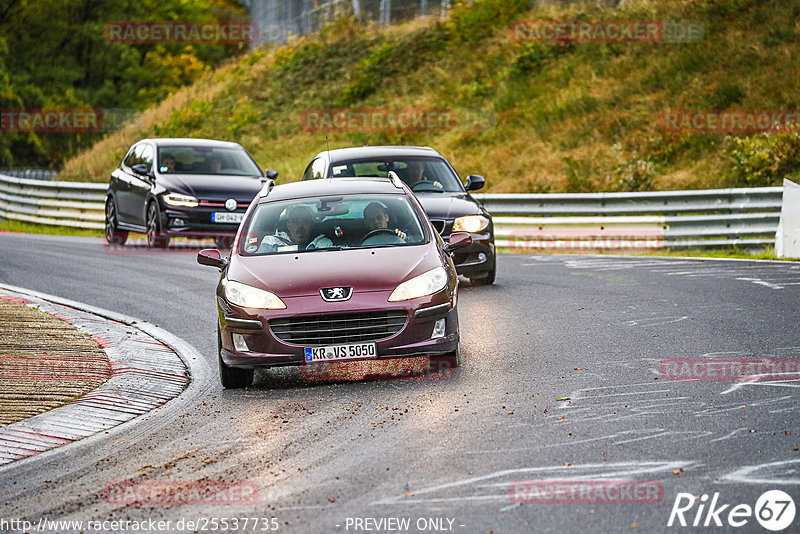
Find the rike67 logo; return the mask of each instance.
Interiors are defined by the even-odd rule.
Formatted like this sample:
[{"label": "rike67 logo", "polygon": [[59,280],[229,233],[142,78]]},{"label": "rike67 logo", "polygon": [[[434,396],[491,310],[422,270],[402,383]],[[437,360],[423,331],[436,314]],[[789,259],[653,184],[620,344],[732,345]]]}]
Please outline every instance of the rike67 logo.
[{"label": "rike67 logo", "polygon": [[709,495],[705,494],[698,497],[688,493],[681,493],[677,495],[670,514],[667,526],[718,527],[730,527],[737,528],[749,525],[746,530],[751,531],[753,516],[761,527],[770,531],[781,531],[793,525],[796,513],[795,503],[791,496],[780,490],[771,490],[762,494],[757,500],[754,507],[747,504],[734,505],[720,502],[720,492],[715,492],[709,503]]}]

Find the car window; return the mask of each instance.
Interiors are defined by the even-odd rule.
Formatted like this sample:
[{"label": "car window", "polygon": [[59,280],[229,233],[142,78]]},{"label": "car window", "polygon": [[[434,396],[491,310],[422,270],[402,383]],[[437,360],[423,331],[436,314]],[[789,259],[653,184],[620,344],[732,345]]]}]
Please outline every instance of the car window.
[{"label": "car window", "polygon": [[359,177],[387,177],[389,171],[395,171],[401,179],[416,192],[460,192],[464,190],[459,179],[443,159],[432,157],[401,157],[399,158],[384,158],[362,159],[336,162],[332,164],[329,175],[334,178],[350,176]]},{"label": "car window", "polygon": [[135,145],[124,161],[125,165],[130,168],[138,164],[144,164],[148,166],[148,172],[152,168],[153,154],[153,149],[148,143],[140,143]]},{"label": "car window", "polygon": [[320,179],[324,177],[325,164],[327,164],[323,158],[315,158],[309,165],[306,169],[302,178],[303,180],[316,179]]},{"label": "car window", "polygon": [[126,156],[123,161],[123,165],[129,168],[135,164],[135,156],[136,148],[138,148],[138,145],[133,145]]},{"label": "car window", "polygon": [[261,176],[261,171],[243,148],[192,146],[165,146],[158,149],[158,169],[160,174],[200,174],[250,176]]},{"label": "car window", "polygon": [[427,234],[420,215],[405,195],[349,195],[276,201],[259,204],[244,224],[240,240],[240,255],[261,255],[361,248],[416,245],[426,242]]},{"label": "car window", "polygon": [[142,144],[141,147],[141,152],[137,147],[137,155],[138,159],[137,163],[144,164],[147,166],[147,170],[149,173],[152,168],[154,156],[154,151],[152,147],[148,144]]}]

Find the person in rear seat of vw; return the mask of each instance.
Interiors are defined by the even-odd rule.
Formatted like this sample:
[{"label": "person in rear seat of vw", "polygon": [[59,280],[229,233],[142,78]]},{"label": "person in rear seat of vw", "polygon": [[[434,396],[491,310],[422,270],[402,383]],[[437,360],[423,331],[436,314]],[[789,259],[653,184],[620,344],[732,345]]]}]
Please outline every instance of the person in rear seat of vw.
[{"label": "person in rear seat of vw", "polygon": [[[388,209],[379,202],[372,202],[364,208],[364,216],[365,224],[368,233],[374,230],[388,228],[388,224],[390,219]],[[406,239],[406,234],[399,229],[396,228],[392,231],[399,237],[404,240]]]},{"label": "person in rear seat of vw", "polygon": [[274,252],[293,245],[297,246],[296,250],[312,250],[333,247],[333,242],[322,233],[312,239],[311,234],[314,216],[312,210],[306,206],[295,206],[289,212],[286,220],[287,232],[278,230],[274,235],[265,236],[262,240],[257,252]]}]

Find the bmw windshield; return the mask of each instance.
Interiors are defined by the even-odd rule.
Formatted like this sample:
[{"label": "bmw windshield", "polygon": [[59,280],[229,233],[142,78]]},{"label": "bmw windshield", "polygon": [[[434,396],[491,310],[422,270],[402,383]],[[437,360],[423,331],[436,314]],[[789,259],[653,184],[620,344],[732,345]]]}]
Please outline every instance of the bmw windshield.
[{"label": "bmw windshield", "polygon": [[446,162],[442,158],[426,157],[385,157],[333,162],[330,167],[329,177],[363,177],[372,176],[387,177],[389,171],[393,171],[415,192],[463,192],[463,187],[458,177]]},{"label": "bmw windshield", "polygon": [[352,195],[294,199],[262,203],[257,206],[241,231],[239,245],[239,255],[248,256],[362,248],[418,245],[427,242],[427,233],[419,215],[405,195]]}]

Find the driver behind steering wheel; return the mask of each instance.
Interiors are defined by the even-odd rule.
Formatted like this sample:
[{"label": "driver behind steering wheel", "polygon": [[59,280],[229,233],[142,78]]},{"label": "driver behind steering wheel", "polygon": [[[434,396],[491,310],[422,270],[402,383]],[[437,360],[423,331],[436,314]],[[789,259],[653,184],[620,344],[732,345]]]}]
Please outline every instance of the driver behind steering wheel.
[{"label": "driver behind steering wheel", "polygon": [[307,206],[295,206],[288,212],[286,221],[287,233],[279,230],[274,234],[265,236],[261,241],[258,252],[273,252],[286,245],[297,245],[297,250],[310,250],[333,247],[332,241],[322,233],[312,239],[313,217],[313,211]]},{"label": "driver behind steering wheel", "polygon": [[[388,229],[388,224],[390,219],[388,209],[382,204],[378,202],[372,202],[364,208],[364,215],[365,225],[367,229],[367,233],[380,229]],[[407,234],[399,229],[395,228],[393,231],[399,238],[405,240]]]},{"label": "driver behind steering wheel", "polygon": [[415,184],[422,182],[427,183],[439,189],[443,189],[443,185],[438,180],[430,181],[424,176],[424,164],[416,161],[408,161],[406,169],[407,175],[407,185],[413,190]]}]

